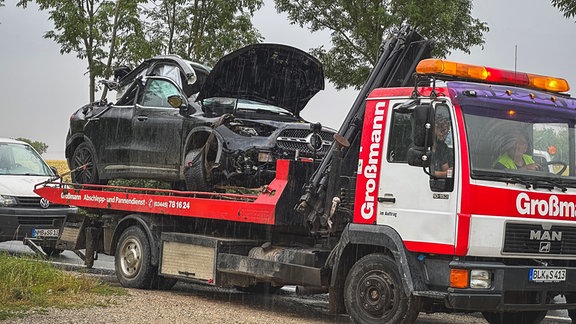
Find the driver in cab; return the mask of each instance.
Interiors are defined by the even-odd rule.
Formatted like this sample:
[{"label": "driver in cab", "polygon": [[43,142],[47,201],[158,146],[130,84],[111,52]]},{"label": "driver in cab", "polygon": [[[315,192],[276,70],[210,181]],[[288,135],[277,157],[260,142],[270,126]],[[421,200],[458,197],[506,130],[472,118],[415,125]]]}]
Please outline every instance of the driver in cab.
[{"label": "driver in cab", "polygon": [[494,164],[494,168],[499,170],[510,169],[515,169],[530,170],[534,171],[541,170],[541,166],[535,162],[530,154],[526,154],[529,144],[525,136],[521,133],[514,133],[505,142],[503,148],[503,153],[498,158]]}]

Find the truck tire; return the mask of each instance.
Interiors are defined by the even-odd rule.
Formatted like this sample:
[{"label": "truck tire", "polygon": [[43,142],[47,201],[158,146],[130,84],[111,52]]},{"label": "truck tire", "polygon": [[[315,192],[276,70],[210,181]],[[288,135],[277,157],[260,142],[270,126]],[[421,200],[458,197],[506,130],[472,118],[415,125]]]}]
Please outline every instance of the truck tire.
[{"label": "truck tire", "polygon": [[541,322],[545,317],[548,311],[526,311],[524,312],[482,312],[482,314],[487,321],[491,324],[536,324]]},{"label": "truck tire", "polygon": [[130,226],[121,234],[115,255],[115,270],[117,278],[123,287],[131,288],[150,289],[153,280],[156,274],[156,268],[151,265],[151,245],[145,232],[138,226]]},{"label": "truck tire", "polygon": [[348,313],[355,323],[414,323],[419,313],[419,303],[417,297],[406,295],[396,263],[389,256],[379,253],[374,253],[363,257],[353,265],[346,279],[344,289],[344,301]]},{"label": "truck tire", "polygon": [[[73,153],[70,164],[69,162],[71,170],[78,169],[71,173],[71,178],[74,183],[83,184],[99,184],[99,179],[96,166],[95,166],[93,150],[87,142],[83,142],[77,146]],[[84,165],[86,165],[84,168],[76,169]]]},{"label": "truck tire", "polygon": [[190,191],[200,191],[204,192],[211,191],[212,188],[210,183],[211,181],[205,166],[205,152],[204,147],[200,147],[192,150],[187,154],[186,161],[191,161],[185,166],[184,173],[185,175],[186,189]]}]

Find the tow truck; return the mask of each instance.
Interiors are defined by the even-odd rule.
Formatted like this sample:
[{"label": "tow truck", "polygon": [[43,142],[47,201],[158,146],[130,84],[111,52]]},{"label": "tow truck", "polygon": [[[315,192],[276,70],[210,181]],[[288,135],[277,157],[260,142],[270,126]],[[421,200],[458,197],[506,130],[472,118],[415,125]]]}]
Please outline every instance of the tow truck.
[{"label": "tow truck", "polygon": [[[78,206],[83,212],[69,215],[61,228],[57,248],[76,251],[84,250],[87,267],[97,252],[115,256],[116,277],[125,288],[170,289],[178,279],[254,291],[273,291],[285,285],[295,285],[302,293],[328,293],[331,314],[346,313],[357,323],[413,323],[420,312],[481,312],[489,323],[539,323],[550,309],[566,309],[574,320],[576,301],[576,101],[566,93],[570,89],[565,79],[430,58],[432,44],[407,27],[383,43],[380,59],[345,119],[328,155],[319,164],[301,160],[278,160],[275,180],[256,192],[191,192],[53,182],[38,183],[35,192],[54,203]],[[524,155],[546,151],[545,158],[532,157],[540,170],[527,170],[520,166],[502,169],[497,166],[499,159],[517,149],[510,136],[521,133],[528,141]],[[439,154],[442,146],[449,153]]]}]

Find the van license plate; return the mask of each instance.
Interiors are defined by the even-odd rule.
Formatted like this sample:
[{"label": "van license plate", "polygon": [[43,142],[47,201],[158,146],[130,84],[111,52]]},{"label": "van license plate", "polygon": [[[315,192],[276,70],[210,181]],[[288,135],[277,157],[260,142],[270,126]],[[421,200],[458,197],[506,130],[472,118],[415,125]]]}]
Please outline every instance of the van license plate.
[{"label": "van license plate", "polygon": [[34,229],[33,227],[32,232],[32,237],[36,238],[41,237],[58,237],[59,233],[59,229]]},{"label": "van license plate", "polygon": [[566,269],[530,269],[529,280],[533,282],[561,282],[566,280]]}]

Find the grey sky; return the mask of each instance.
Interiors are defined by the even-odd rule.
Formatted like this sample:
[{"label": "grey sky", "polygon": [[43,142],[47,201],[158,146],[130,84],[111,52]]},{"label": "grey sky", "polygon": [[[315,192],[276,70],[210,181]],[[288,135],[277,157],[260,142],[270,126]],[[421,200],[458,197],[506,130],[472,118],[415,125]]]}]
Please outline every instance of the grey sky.
[{"label": "grey sky", "polygon": [[[42,38],[43,33],[53,28],[47,13],[38,11],[32,6],[25,10],[15,7],[15,1],[10,1],[0,8],[0,39],[3,45],[0,51],[0,108],[2,113],[0,119],[0,137],[23,137],[47,143],[50,147],[44,157],[48,159],[64,159],[65,138],[71,113],[88,102],[88,80],[85,74],[86,63],[76,58],[74,54],[61,55],[59,46],[52,41]],[[508,69],[516,68],[520,71],[563,77],[573,86],[572,93],[576,93],[576,61],[572,58],[576,50],[576,22],[562,17],[561,13],[546,0],[535,1],[517,0],[474,0],[473,16],[487,22],[490,28],[484,48],[473,48],[471,54],[455,53],[448,59]],[[306,30],[289,24],[285,15],[276,14],[272,0],[265,0],[266,6],[254,17],[254,23],[268,42],[288,44],[306,50],[322,44],[329,45],[329,33],[311,34]],[[311,121],[318,121],[325,125],[338,129],[357,93],[353,90],[337,91],[327,83],[327,89],[312,99],[302,116]],[[519,52],[515,61],[515,46]]]}]

